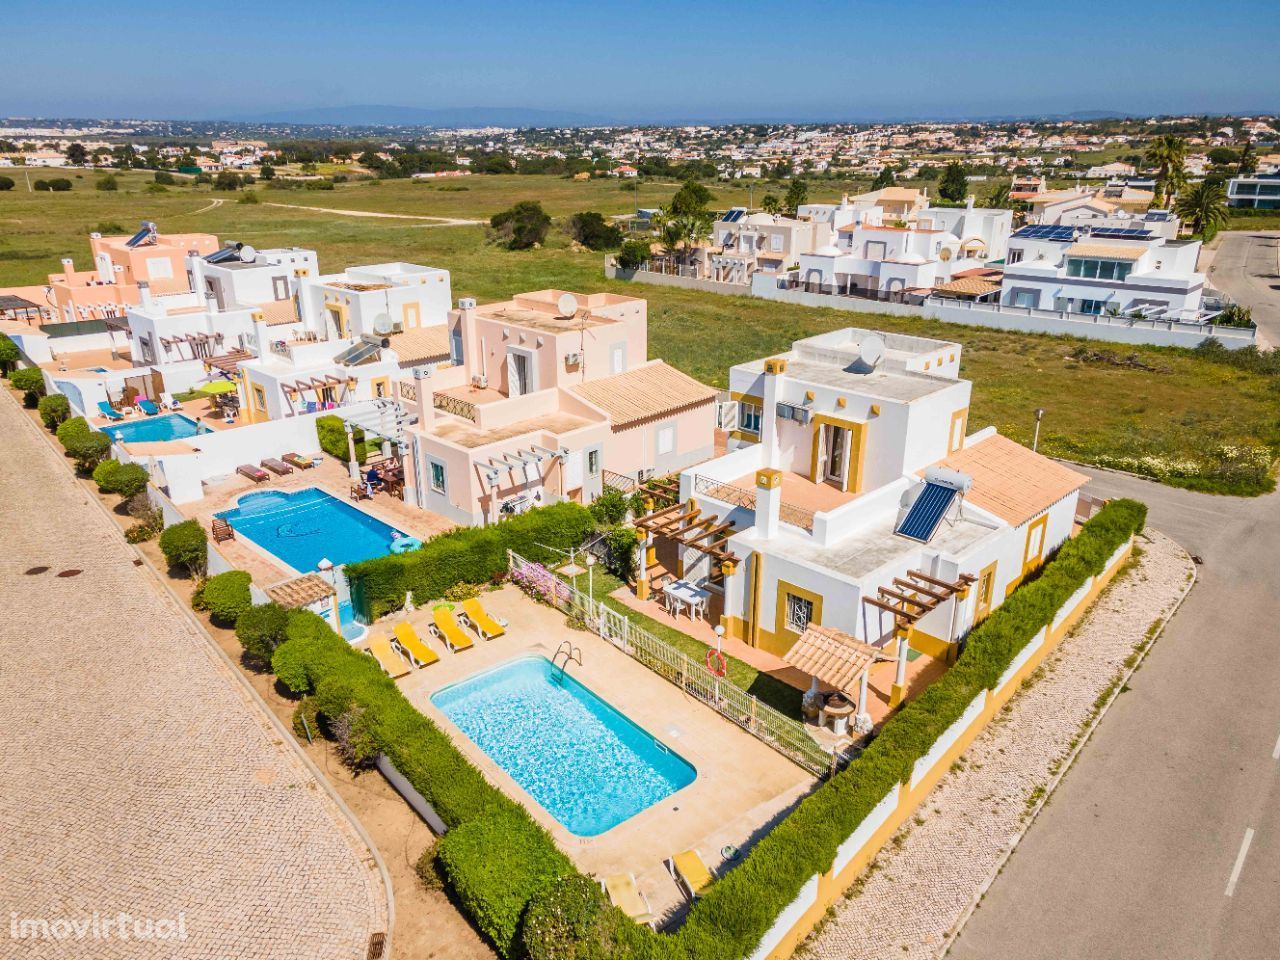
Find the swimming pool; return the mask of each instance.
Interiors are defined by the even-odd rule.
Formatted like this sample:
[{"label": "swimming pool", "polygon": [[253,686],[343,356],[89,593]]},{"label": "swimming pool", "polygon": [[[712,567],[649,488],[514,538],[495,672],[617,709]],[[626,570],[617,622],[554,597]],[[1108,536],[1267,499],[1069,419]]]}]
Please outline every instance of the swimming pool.
[{"label": "swimming pool", "polygon": [[695,781],[695,768],[581,683],[540,655],[520,658],[437,691],[430,701],[573,835],[587,837],[600,835]]},{"label": "swimming pool", "polygon": [[297,571],[305,573],[316,569],[322,558],[337,566],[388,554],[397,529],[317,488],[306,488],[295,492],[277,491],[255,492],[242,496],[235,508],[215,515],[227,521],[236,532],[269,552]]},{"label": "swimming pool", "polygon": [[126,442],[138,442],[165,441],[183,439],[195,436],[202,431],[196,422],[180,414],[172,413],[124,422],[114,422],[106,425],[103,430],[115,440]]}]

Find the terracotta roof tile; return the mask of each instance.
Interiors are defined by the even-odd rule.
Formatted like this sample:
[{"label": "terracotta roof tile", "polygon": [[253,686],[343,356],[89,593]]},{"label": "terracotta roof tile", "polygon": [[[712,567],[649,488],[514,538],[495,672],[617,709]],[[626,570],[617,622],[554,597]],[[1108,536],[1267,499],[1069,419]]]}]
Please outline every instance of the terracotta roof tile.
[{"label": "terracotta roof tile", "polygon": [[269,587],[265,591],[270,599],[281,606],[292,609],[300,608],[334,595],[336,592],[333,586],[317,573],[311,573],[279,583]]},{"label": "terracotta roof tile", "polygon": [[716,390],[669,366],[664,361],[655,361],[626,372],[584,383],[572,388],[574,393],[608,413],[614,430],[646,420],[674,413],[683,409],[711,403],[716,395]]},{"label": "terracotta roof tile", "polygon": [[939,465],[960,471],[973,477],[973,484],[965,501],[988,511],[1016,527],[1034,517],[1064,497],[1080,489],[1090,480],[1087,476],[998,434],[994,434],[939,461]]},{"label": "terracotta roof tile", "polygon": [[450,356],[449,333],[448,327],[442,324],[425,327],[413,328],[389,336],[391,349],[399,356],[400,367],[407,367],[426,362],[447,360]]},{"label": "terracotta roof tile", "polygon": [[801,671],[841,691],[854,692],[862,673],[876,661],[893,659],[877,648],[858,641],[851,636],[833,628],[810,624],[798,639],[783,656],[784,660]]}]

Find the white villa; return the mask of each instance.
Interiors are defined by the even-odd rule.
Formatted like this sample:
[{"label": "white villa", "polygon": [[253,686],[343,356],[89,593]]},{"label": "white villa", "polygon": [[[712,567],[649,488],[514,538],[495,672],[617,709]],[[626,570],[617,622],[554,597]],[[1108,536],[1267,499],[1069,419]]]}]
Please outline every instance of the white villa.
[{"label": "white villa", "polygon": [[898,678],[892,695],[902,698],[907,664],[921,655],[950,662],[961,639],[1070,535],[1076,518],[1078,493],[1088,478],[999,435],[992,427],[968,434],[970,383],[958,377],[962,347],[950,342],[849,328],[795,342],[785,354],[732,367],[729,384],[740,413],[728,454],[681,472],[679,503],[637,521],[646,532],[645,569],[653,569],[659,550],[682,580],[699,582],[715,595],[711,604],[728,636],[785,658],[808,628],[818,625],[870,646],[867,657],[896,658]]},{"label": "white villa", "polygon": [[1003,305],[1081,314],[1141,315],[1150,319],[1199,320],[1206,276],[1196,270],[1201,245],[1199,241],[1171,240],[1141,228],[1078,227],[1070,225],[1030,225],[1018,231],[1011,239],[1001,284],[1000,301]]}]

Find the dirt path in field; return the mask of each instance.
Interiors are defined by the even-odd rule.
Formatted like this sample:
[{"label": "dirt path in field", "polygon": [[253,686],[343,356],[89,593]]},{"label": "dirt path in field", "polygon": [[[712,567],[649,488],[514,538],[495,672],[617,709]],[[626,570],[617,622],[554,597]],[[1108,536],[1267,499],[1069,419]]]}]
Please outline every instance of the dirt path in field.
[{"label": "dirt path in field", "polygon": [[485,222],[480,220],[403,214],[330,208],[322,208],[300,205],[277,203],[265,203],[269,206],[355,217],[423,221],[431,221],[421,225],[434,227],[478,225]]}]

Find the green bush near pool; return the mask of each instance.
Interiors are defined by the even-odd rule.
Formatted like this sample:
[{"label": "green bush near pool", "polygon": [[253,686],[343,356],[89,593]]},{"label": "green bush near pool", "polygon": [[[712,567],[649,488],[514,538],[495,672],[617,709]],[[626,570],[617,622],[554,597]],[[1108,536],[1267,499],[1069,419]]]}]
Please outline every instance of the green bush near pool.
[{"label": "green bush near pool", "polygon": [[228,627],[235,626],[242,615],[252,607],[251,586],[251,576],[247,571],[231,570],[209,578],[192,598],[192,604],[195,609],[208,611],[216,625]]}]

